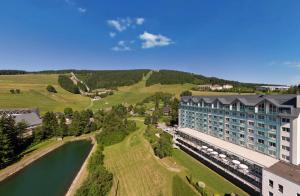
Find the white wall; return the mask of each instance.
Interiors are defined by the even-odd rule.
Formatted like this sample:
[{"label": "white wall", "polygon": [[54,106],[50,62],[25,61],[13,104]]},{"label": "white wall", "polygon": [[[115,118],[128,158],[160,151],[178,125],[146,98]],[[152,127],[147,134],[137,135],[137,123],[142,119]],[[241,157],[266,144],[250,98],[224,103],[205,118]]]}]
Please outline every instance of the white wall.
[{"label": "white wall", "polygon": [[[265,196],[269,196],[269,191],[271,191],[272,192],[274,196],[297,196],[297,192],[298,193],[300,194],[300,185],[294,184],[296,183],[291,182],[286,179],[276,175],[268,171],[264,170],[263,169],[262,195]],[[283,186],[283,193],[282,193],[278,191],[278,186],[279,184]],[[269,185],[269,180],[272,180],[273,182],[273,187],[272,189]]]}]

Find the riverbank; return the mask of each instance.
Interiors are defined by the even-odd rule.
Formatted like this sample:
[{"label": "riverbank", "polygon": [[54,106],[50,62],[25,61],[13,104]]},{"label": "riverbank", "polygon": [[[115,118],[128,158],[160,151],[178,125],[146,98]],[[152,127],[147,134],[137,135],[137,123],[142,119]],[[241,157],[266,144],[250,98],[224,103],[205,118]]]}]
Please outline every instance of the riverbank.
[{"label": "riverbank", "polygon": [[86,134],[88,135],[83,135],[79,137],[66,137],[66,139],[62,140],[57,140],[53,139],[53,141],[48,144],[29,153],[25,155],[20,160],[13,164],[1,170],[0,171],[0,182],[4,180],[8,177],[18,172],[32,163],[42,157],[66,143],[72,141],[81,140],[90,138],[91,134]]},{"label": "riverbank", "polygon": [[82,184],[86,179],[88,177],[88,173],[87,166],[89,160],[91,156],[95,151],[97,148],[97,143],[94,136],[90,137],[92,138],[93,147],[88,156],[82,165],[81,169],[80,169],[72,183],[68,191],[65,196],[71,196],[75,195],[76,191],[79,189]]}]

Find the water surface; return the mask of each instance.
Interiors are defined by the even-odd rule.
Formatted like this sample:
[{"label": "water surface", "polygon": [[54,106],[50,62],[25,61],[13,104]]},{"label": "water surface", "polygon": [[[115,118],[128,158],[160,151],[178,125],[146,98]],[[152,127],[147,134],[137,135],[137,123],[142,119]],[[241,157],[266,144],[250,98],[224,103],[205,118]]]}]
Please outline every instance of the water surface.
[{"label": "water surface", "polygon": [[0,183],[0,196],[60,196],[65,194],[68,190],[73,180],[76,176],[81,167],[81,166],[88,155],[92,147],[91,141],[83,140],[68,143],[51,152],[43,157],[37,160],[19,172]]}]

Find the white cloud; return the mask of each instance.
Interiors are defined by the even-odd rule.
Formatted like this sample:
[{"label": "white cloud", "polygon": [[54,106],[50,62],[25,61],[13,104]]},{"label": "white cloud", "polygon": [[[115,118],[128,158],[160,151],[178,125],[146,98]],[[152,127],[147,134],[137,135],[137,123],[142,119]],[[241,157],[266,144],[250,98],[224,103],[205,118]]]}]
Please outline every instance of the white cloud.
[{"label": "white cloud", "polygon": [[128,45],[127,47],[126,41],[122,40],[118,42],[117,46],[113,47],[112,50],[115,51],[130,51],[131,49]]},{"label": "white cloud", "polygon": [[124,18],[121,18],[108,20],[107,23],[109,26],[114,28],[118,31],[120,32],[124,31],[128,28],[130,27],[133,28],[136,26],[134,25],[142,25],[145,21],[145,19],[140,17],[141,18],[133,18],[128,17]]},{"label": "white cloud", "polygon": [[295,67],[300,68],[300,61],[286,61],[282,63],[285,65]]},{"label": "white cloud", "polygon": [[87,9],[80,7],[78,7],[78,12],[83,14],[86,13]]},{"label": "white cloud", "polygon": [[138,25],[142,25],[145,21],[145,19],[140,17],[141,18],[136,18],[136,24]]},{"label": "white cloud", "polygon": [[110,32],[109,35],[112,39],[113,38],[116,36],[116,33],[114,32]]},{"label": "white cloud", "polygon": [[70,5],[75,5],[75,3],[71,0],[65,0],[66,3]]},{"label": "white cloud", "polygon": [[157,35],[146,32],[145,32],[138,37],[143,41],[142,44],[142,48],[146,49],[149,48],[164,46],[167,46],[173,43],[173,41],[169,38],[165,36],[159,34]]}]

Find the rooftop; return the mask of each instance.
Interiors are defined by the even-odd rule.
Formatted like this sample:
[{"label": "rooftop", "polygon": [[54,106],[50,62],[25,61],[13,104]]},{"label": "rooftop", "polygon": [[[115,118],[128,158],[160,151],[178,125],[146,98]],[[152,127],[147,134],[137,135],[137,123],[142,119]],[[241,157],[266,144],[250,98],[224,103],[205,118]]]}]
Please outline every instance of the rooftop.
[{"label": "rooftop", "polygon": [[218,96],[185,96],[180,99],[184,102],[187,102],[191,100],[196,103],[201,101],[202,100],[207,103],[212,103],[216,101],[217,100],[224,104],[230,104],[237,100],[246,105],[253,106],[257,105],[259,103],[264,100],[267,100],[276,105],[279,106],[279,105],[296,106],[297,95],[295,94],[285,94],[281,95],[238,95]]},{"label": "rooftop", "polygon": [[188,128],[180,128],[179,130],[184,133],[202,141],[216,147],[220,149],[222,149],[239,157],[242,159],[248,160],[261,166],[265,167],[269,167],[278,162],[279,160],[276,159],[269,156],[246,148],[229,142],[223,140],[204,133]]},{"label": "rooftop", "polygon": [[280,161],[270,167],[265,169],[265,170],[270,172],[274,174],[282,177],[299,185],[300,185],[300,168],[299,164],[298,166],[283,162],[284,161]]},{"label": "rooftop", "polygon": [[13,115],[14,119],[16,123],[23,122],[24,122],[29,126],[34,126],[38,125],[42,123],[42,119],[37,115],[39,114],[33,113],[27,113],[25,114],[17,114]]}]

